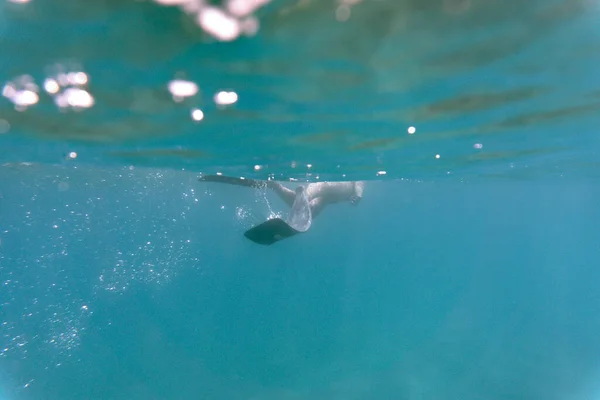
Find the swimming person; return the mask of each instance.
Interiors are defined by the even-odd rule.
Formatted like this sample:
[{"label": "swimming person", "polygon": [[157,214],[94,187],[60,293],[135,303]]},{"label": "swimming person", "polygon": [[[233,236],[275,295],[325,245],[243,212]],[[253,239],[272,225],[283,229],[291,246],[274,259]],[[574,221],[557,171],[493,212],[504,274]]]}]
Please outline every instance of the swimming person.
[{"label": "swimming person", "polygon": [[[349,202],[355,206],[362,200],[365,182],[363,181],[341,181],[339,182],[320,182],[310,183],[303,187],[310,206],[311,213],[313,218],[320,214],[327,205],[343,202]],[[235,185],[248,187],[261,188],[265,187],[271,189],[291,208],[296,200],[297,190],[293,190],[276,181],[267,181],[239,178],[228,177],[220,175],[206,175],[199,178],[200,181],[225,183]]]},{"label": "swimming person", "polygon": [[[327,205],[343,202],[349,202],[354,205],[358,204],[362,198],[364,189],[364,181],[344,181],[342,182],[323,182],[309,183],[304,189],[310,206],[312,217],[316,217]],[[296,197],[296,191],[290,189],[275,181],[267,181],[266,186],[271,189],[291,208]]]},{"label": "swimming person", "polygon": [[307,232],[312,224],[312,219],[321,213],[327,205],[343,202],[349,202],[354,205],[358,204],[363,196],[365,181],[322,182],[310,183],[305,186],[301,185],[293,190],[276,181],[267,181],[228,177],[220,175],[208,175],[199,177],[199,181],[224,183],[241,186],[257,188],[268,188],[274,191],[290,208],[289,216],[286,220],[279,218],[273,218],[246,231],[244,235],[253,242],[265,245],[270,245],[288,237],[294,236],[299,233]]}]

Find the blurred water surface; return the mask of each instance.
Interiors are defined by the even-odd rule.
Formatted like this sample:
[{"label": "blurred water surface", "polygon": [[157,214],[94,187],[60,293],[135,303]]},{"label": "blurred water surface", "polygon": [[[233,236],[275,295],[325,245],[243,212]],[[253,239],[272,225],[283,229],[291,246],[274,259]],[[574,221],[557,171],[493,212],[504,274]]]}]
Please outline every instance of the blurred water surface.
[{"label": "blurred water surface", "polygon": [[431,178],[454,174],[463,177],[596,176],[597,126],[599,93],[598,62],[598,3],[587,0],[543,1],[449,0],[279,1],[234,0],[209,4],[199,1],[158,1],[38,1],[0,2],[0,77],[7,81],[0,102],[2,160],[59,162],[74,151],[78,162],[105,165],[143,165],[261,177],[324,179],[365,178]]}]

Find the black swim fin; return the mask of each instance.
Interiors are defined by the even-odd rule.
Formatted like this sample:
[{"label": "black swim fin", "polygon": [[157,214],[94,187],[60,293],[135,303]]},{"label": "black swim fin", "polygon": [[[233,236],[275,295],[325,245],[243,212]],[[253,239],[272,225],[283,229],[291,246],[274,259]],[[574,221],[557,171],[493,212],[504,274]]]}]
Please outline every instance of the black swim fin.
[{"label": "black swim fin", "polygon": [[199,181],[221,183],[239,186],[257,188],[263,188],[267,186],[267,182],[265,181],[243,178],[229,177],[221,175],[203,175],[198,178]]},{"label": "black swim fin", "polygon": [[255,243],[263,245],[271,245],[284,239],[294,236],[300,232],[291,227],[287,222],[280,218],[275,218],[267,220],[267,221],[248,230],[244,234],[244,236]]}]

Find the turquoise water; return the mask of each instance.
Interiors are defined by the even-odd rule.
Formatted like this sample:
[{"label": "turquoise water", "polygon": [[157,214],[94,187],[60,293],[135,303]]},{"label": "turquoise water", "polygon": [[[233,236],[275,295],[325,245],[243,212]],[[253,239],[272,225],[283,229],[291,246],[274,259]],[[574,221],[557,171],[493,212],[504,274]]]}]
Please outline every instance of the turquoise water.
[{"label": "turquoise water", "polygon": [[[0,75],[10,88],[0,99],[0,143],[3,161],[40,161],[58,164],[75,151],[77,164],[160,167],[260,177],[316,179],[440,179],[453,174],[460,178],[487,177],[597,177],[596,155],[600,79],[595,66],[599,63],[597,18],[600,6],[589,0],[510,2],[494,0],[376,0],[356,1],[275,0],[254,12],[259,32],[222,42],[197,25],[197,13],[146,1],[73,2],[65,0],[35,1],[18,4],[5,0],[0,3],[0,47],[5,55],[0,62]],[[16,109],[13,93],[26,88],[34,82],[38,99],[20,98]],[[173,91],[169,84],[177,79],[197,86]],[[217,102],[214,97],[221,92],[227,94]]]},{"label": "turquoise water", "polygon": [[597,253],[598,187],[584,183],[528,183],[426,184],[411,182],[369,182],[361,206],[342,205],[325,210],[308,233],[270,247],[260,247],[243,238],[242,232],[271,213],[286,210],[280,200],[241,188],[198,183],[193,174],[174,172],[31,167],[2,169],[2,343],[0,384],[7,399],[199,399],[397,399],[509,398],[514,399],[588,399],[598,397],[599,313]]},{"label": "turquoise water", "polygon": [[[517,3],[494,1],[272,1],[237,22],[259,29],[230,41],[198,22],[200,1],[174,7],[139,1],[70,2],[65,0],[18,2],[0,1],[0,319],[0,400],[43,399],[459,399],[588,400],[600,397],[600,296],[598,292],[598,134],[598,5],[586,0]],[[326,208],[307,232],[266,248],[248,241],[242,233],[268,218],[287,214],[286,205],[271,192],[197,181],[200,172],[289,181],[366,180],[364,197],[357,207],[344,203]]]}]

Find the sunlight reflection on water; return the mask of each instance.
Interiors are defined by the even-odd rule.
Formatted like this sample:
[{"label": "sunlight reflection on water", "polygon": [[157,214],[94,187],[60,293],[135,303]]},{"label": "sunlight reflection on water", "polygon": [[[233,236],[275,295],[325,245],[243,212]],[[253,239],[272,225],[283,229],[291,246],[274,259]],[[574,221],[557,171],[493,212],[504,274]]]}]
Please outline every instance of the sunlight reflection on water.
[{"label": "sunlight reflection on water", "polygon": [[[0,103],[0,135],[11,161],[38,161],[41,155],[52,161],[76,150],[80,162],[183,168],[199,171],[223,170],[229,175],[283,179],[398,178],[408,173],[439,176],[467,170],[472,176],[490,172],[502,175],[524,158],[529,166],[539,161],[542,170],[549,171],[544,160],[549,153],[571,163],[563,132],[581,131],[580,122],[597,114],[598,97],[592,81],[597,78],[585,66],[595,64],[597,42],[580,20],[599,11],[588,0],[533,2],[518,6],[496,0],[395,1],[233,0],[214,2],[199,0],[155,0],[151,2],[77,3],[55,0],[61,15],[56,20],[45,17],[48,3],[33,0],[4,7],[7,53],[16,57],[4,71]],[[11,147],[22,138],[44,138],[73,143],[60,155],[32,146]],[[20,38],[28,34],[38,39],[28,39],[29,53],[23,53]],[[85,28],[67,32],[57,27],[68,23]],[[290,167],[294,163],[315,165],[311,171]],[[129,16],[131,22],[112,18],[117,10]],[[582,81],[561,85],[566,73]],[[586,140],[579,140],[579,151],[588,153],[593,146],[582,147]],[[574,23],[581,31],[569,28]]]}]

